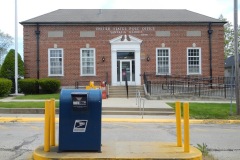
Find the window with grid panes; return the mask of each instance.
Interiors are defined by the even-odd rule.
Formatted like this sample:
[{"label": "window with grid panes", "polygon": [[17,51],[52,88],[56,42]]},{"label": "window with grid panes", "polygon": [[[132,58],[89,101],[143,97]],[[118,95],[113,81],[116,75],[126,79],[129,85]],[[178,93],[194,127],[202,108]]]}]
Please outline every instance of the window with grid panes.
[{"label": "window with grid panes", "polygon": [[188,48],[187,51],[187,64],[188,74],[201,74],[201,52],[200,48]]},{"label": "window with grid panes", "polygon": [[51,76],[63,76],[64,72],[63,74],[63,49],[58,49],[60,48],[55,49],[55,48],[53,49],[48,49],[48,75]]},{"label": "window with grid panes", "polygon": [[84,76],[95,76],[95,49],[87,48],[83,49],[81,49],[81,75]]},{"label": "window with grid panes", "polygon": [[156,51],[156,74],[159,75],[170,75],[170,49],[168,48],[161,49],[157,48]]}]

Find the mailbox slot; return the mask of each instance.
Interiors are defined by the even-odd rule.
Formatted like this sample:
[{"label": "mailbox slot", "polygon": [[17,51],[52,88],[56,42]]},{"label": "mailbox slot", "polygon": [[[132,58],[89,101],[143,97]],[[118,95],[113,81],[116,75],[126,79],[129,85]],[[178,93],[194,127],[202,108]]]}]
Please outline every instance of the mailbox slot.
[{"label": "mailbox slot", "polygon": [[71,92],[72,101],[72,105],[73,111],[87,111],[88,109],[88,93],[78,92],[73,92],[72,94]]}]

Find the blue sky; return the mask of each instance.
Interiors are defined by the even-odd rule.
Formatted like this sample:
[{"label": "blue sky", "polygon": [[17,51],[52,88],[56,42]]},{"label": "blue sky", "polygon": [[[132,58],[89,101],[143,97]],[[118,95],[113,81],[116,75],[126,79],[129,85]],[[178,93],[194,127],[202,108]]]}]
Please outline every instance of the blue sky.
[{"label": "blue sky", "polygon": [[[17,0],[18,4],[18,22],[24,21],[58,9],[186,9],[208,16],[215,18],[219,18],[221,14],[229,21],[233,24],[233,4],[234,0],[40,0]],[[0,0],[0,30],[7,33],[13,37],[15,37],[15,0]],[[22,25],[18,24],[18,50],[20,54],[23,54],[23,29]],[[240,25],[240,16],[238,13],[238,22]],[[238,11],[240,7],[238,4]]]}]

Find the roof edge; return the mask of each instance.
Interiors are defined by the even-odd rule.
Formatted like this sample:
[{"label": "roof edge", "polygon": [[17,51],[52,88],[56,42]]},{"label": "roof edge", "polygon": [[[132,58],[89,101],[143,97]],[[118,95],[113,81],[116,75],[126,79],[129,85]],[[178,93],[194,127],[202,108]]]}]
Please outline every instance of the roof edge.
[{"label": "roof edge", "polygon": [[142,24],[146,25],[159,24],[210,24],[208,23],[223,25],[227,23],[228,22],[222,21],[224,22],[212,22],[208,21],[204,22],[182,22],[184,21],[178,22],[122,22],[124,21],[118,22],[26,22],[22,21],[24,22],[18,22],[22,25],[53,25],[92,25],[103,24],[107,25],[118,24],[124,25],[127,24]]}]

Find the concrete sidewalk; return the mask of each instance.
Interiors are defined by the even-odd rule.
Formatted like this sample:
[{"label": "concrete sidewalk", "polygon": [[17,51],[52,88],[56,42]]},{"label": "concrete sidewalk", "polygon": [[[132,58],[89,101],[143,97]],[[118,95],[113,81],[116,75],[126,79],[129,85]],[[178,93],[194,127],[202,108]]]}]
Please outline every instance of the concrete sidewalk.
[{"label": "concrete sidewalk", "polygon": [[[136,98],[109,98],[107,99],[103,99],[102,102],[102,107],[131,107],[136,108],[138,103],[138,102]],[[150,107],[155,108],[171,108],[164,102],[166,101],[160,100],[149,100],[145,99],[145,106],[146,108]],[[0,99],[0,102],[43,102],[46,100],[33,100],[23,99],[25,100],[18,99],[14,99],[14,97],[8,97],[6,98]],[[51,99],[51,97],[48,98]],[[58,101],[57,99],[56,101]],[[173,100],[172,102],[174,102]]]},{"label": "concrete sidewalk", "polygon": [[[217,101],[210,100],[212,101],[206,100],[205,101],[199,100],[184,100],[186,99],[180,100],[171,99],[159,100],[151,100],[143,99],[145,100],[145,104],[144,107],[147,108],[171,108],[170,106],[165,103],[174,103],[177,101],[183,102],[187,102],[206,103],[231,103],[231,101],[229,100],[220,100],[222,101],[216,100]],[[102,102],[102,107],[128,107],[137,108],[138,106],[138,102],[136,98],[109,98],[107,99],[103,99]],[[0,102],[43,102],[46,100],[31,100],[23,99],[25,100],[18,99],[14,99],[14,97],[8,97],[6,98],[0,99]],[[51,97],[48,98],[51,99]],[[234,100],[233,103],[235,103]],[[57,99],[56,101],[58,101]]]},{"label": "concrete sidewalk", "polygon": [[[134,108],[138,107],[138,103],[139,103],[136,98],[110,98],[106,99],[103,99],[102,102],[102,107],[130,107]],[[165,101],[159,100],[149,100],[145,99],[145,102],[144,107],[147,108],[172,108],[164,102]],[[142,101],[141,103],[143,103]]]},{"label": "concrete sidewalk", "polygon": [[[139,115],[102,115],[102,121],[105,122],[137,122],[142,123],[140,122],[163,123],[175,123],[175,115],[159,115],[155,116],[151,115],[143,115],[143,117],[140,113]],[[44,118],[44,114],[27,114],[23,113],[26,112],[31,109],[25,109],[23,112],[15,113],[19,111],[16,110],[10,114],[8,113],[1,114],[1,110],[0,113],[0,122],[43,122]],[[110,107],[123,108],[133,108],[137,109],[138,107],[137,103],[138,103],[135,98],[110,98],[106,99],[102,99],[102,105],[103,109],[106,108]],[[154,108],[171,109],[171,107],[165,103],[168,102],[174,103],[177,100],[145,100],[145,108]],[[196,120],[190,119],[190,123],[212,123],[225,124],[240,123],[240,120],[216,120],[212,119],[208,120]],[[16,100],[12,98],[14,97],[7,97],[9,98],[0,99],[0,102],[23,102],[46,101],[44,100]],[[231,101],[191,101],[179,100],[182,102],[188,102],[209,103],[228,103]],[[56,117],[58,121],[58,114],[56,114]]]},{"label": "concrete sidewalk", "polygon": [[[231,100],[221,99],[223,100],[201,100],[183,99],[173,99],[169,98],[171,99],[157,100],[145,100],[147,101],[151,104],[162,103],[166,103],[170,102],[173,103],[177,101],[186,102],[206,103],[231,103],[231,102]],[[114,104],[118,106],[126,105],[127,104],[126,102],[130,103],[133,107],[135,103],[136,105],[136,98],[110,98],[106,99],[103,99],[102,103],[104,108],[105,105],[107,107],[112,105],[110,104]],[[21,101],[30,102],[37,102],[46,101],[44,100],[33,100],[23,99],[25,100],[19,99],[15,99],[15,97],[8,97],[0,99],[0,102],[23,102]],[[234,104],[235,102],[235,100],[232,101]],[[51,97],[48,98],[51,99]],[[56,101],[58,101],[57,99]]]},{"label": "concrete sidewalk", "polygon": [[[141,107],[144,107],[145,111],[145,113],[149,113],[149,111],[154,111],[155,109],[155,113],[158,111],[166,111],[167,115],[169,112],[169,115],[174,114],[173,109],[168,105],[165,102],[157,100],[147,100],[145,99],[140,101],[135,98],[128,98],[130,99],[124,98],[110,98],[108,99],[103,99],[102,102],[102,107],[103,115],[106,114],[114,114],[114,110],[115,112],[116,110],[115,115],[120,114],[124,114],[125,112],[125,115],[131,114],[132,111],[135,111],[135,115],[141,110],[140,108],[140,104],[141,102]],[[41,108],[0,108],[0,114],[43,114],[45,109]],[[43,102],[46,100],[19,100],[11,98],[7,97],[9,98],[1,99],[0,102]],[[56,109],[56,113],[58,113],[58,109]],[[119,113],[122,112],[125,111],[124,113]],[[131,112],[127,114],[126,112]],[[50,96],[49,99],[51,98]]]}]

